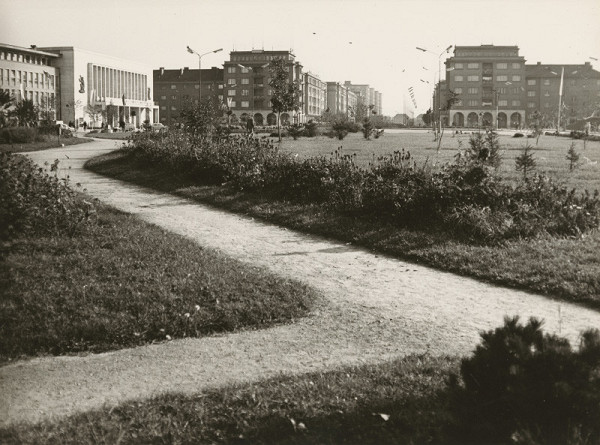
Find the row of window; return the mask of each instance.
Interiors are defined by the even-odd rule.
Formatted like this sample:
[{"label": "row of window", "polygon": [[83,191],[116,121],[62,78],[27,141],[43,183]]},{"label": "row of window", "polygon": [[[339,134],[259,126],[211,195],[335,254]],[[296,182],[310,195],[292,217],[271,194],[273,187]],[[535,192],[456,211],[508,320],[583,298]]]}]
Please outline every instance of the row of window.
[{"label": "row of window", "polygon": [[[479,69],[480,64],[475,62],[471,62],[466,64],[466,69]],[[504,62],[496,63],[496,69],[508,69],[508,63]],[[460,62],[454,62],[454,69],[464,69],[465,64]],[[520,69],[522,65],[518,62],[514,62],[510,64],[512,69]]]},{"label": "row of window", "polygon": [[15,53],[8,51],[0,51],[0,60],[4,60],[16,62],[27,63],[39,65],[44,65],[48,66],[48,60],[45,56],[34,55]]},{"label": "row of window", "polygon": [[[50,109],[55,109],[55,97],[56,97],[54,93],[41,92],[33,91],[24,91],[23,99],[29,100],[33,101],[34,105],[40,105],[43,107]],[[15,99],[21,99],[21,93],[19,89],[0,89],[0,91],[4,91],[8,92],[11,97]]]},{"label": "row of window", "polygon": [[[170,89],[172,90],[176,90],[180,87],[184,90],[188,88],[188,87],[193,88],[197,90],[199,89],[199,85],[198,84],[190,85],[183,84],[183,85],[170,84]],[[213,90],[215,85],[211,84],[205,84],[203,81],[203,89],[209,90]],[[160,87],[161,90],[167,89],[167,85],[162,84]],[[223,85],[219,83],[218,88],[219,89],[223,89]]]},{"label": "row of window", "polygon": [[[470,107],[487,106],[492,106],[492,101],[484,101],[486,100],[481,101],[472,99],[466,101],[466,105]],[[511,106],[516,107],[521,106],[521,100],[511,100]],[[508,100],[498,100],[498,106],[508,106]],[[463,101],[459,100],[456,104],[456,106],[463,106]]]},{"label": "row of window", "polygon": [[[496,75],[496,81],[501,82],[505,82],[509,80],[509,77],[506,75]],[[479,82],[479,75],[470,75],[466,77],[467,81],[475,82]],[[461,82],[465,80],[465,75],[456,75],[452,78],[457,82]],[[510,79],[516,82],[521,81],[521,75],[512,75]],[[485,76],[483,80],[491,80],[491,78],[485,78]]]},{"label": "row of window", "polygon": [[54,76],[47,73],[37,73],[18,70],[0,69],[0,84],[6,85],[19,86],[22,84],[25,88],[27,87],[31,88],[36,87],[49,89],[54,87]]},{"label": "row of window", "polygon": [[[245,108],[249,108],[250,106],[250,102],[248,101],[240,101],[240,107]],[[228,102],[228,106],[232,108],[238,107],[237,106],[237,102],[234,100]],[[176,111],[179,109],[175,106],[170,106],[170,110],[172,111]],[[164,105],[160,107],[161,111],[166,111],[168,107]]]}]

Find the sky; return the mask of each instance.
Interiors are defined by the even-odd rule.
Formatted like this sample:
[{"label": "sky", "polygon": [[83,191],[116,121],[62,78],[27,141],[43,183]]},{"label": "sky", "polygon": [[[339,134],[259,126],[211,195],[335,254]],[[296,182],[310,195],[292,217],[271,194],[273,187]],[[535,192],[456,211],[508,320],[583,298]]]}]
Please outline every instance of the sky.
[{"label": "sky", "polygon": [[[202,68],[221,67],[232,50],[292,50],[304,69],[316,74],[323,80],[367,84],[382,93],[383,113],[390,116],[404,112],[419,114],[429,107],[433,83],[438,80],[438,60],[442,62],[453,54],[443,52],[450,45],[468,46],[486,44],[518,46],[527,63],[581,64],[588,61],[600,71],[600,55],[600,0],[340,0],[99,0],[0,0],[0,42],[20,46],[72,46],[144,63],[153,68],[197,68],[198,57],[185,51],[188,45],[201,54],[223,47],[222,52],[202,57]],[[417,108],[413,106],[408,94],[408,87],[414,88]],[[426,48],[429,52],[418,51],[416,47]]]}]

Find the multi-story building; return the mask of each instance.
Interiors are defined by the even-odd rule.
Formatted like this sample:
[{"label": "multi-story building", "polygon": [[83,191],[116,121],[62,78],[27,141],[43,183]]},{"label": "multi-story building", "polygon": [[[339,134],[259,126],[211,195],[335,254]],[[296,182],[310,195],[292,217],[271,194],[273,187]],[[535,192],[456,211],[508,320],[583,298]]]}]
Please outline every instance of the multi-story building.
[{"label": "multi-story building", "polygon": [[[459,100],[449,111],[445,126],[449,122],[455,126],[493,126],[497,123],[498,128],[519,128],[525,125],[526,110],[524,96],[526,81],[525,59],[519,55],[519,47],[513,46],[480,45],[482,46],[455,46],[453,57],[448,58],[445,63],[447,88],[459,94]],[[435,109],[440,109],[440,101],[434,104]]]},{"label": "multi-story building", "polygon": [[[557,124],[560,108],[561,127],[575,120],[587,117],[600,108],[600,72],[594,70],[588,61],[584,64],[568,65],[543,64],[539,62],[534,65],[526,65],[526,97],[527,119],[529,124],[537,110],[545,125],[549,126]],[[562,76],[562,98],[560,94]]]},{"label": "multi-story building", "polygon": [[38,47],[24,48],[0,43],[0,83],[3,89],[9,90],[16,100],[29,99],[42,110],[42,115],[50,119],[58,119],[79,126],[85,122],[90,126],[99,126],[105,124],[118,126],[120,119],[139,127],[146,119],[153,123],[158,116],[158,107],[154,106],[151,94],[153,86],[150,69],[142,64],[92,52],[72,47]]},{"label": "multi-story building", "polygon": [[[224,70],[216,67],[209,69],[202,69],[201,73],[196,69],[190,69],[186,67],[179,69],[166,69],[163,67],[153,72],[154,90],[154,100],[160,108],[160,122],[165,125],[180,124],[180,111],[189,104],[198,103],[199,99],[213,98],[221,104],[225,104],[224,87]],[[198,89],[201,81],[203,90]]]},{"label": "multi-story building", "polygon": [[346,86],[338,82],[327,82],[327,108],[330,113],[336,114],[340,113],[345,114],[350,118],[355,118],[355,112],[358,101],[357,95]]},{"label": "multi-story building", "polygon": [[374,106],[375,104],[374,110],[378,115],[382,115],[382,95],[379,91],[375,91],[375,97]]},{"label": "multi-story building", "polygon": [[[271,106],[272,89],[269,85],[269,64],[274,60],[280,58],[286,62],[290,82],[298,82],[301,90],[301,98],[304,97],[303,87],[302,66],[291,51],[276,51],[253,50],[249,51],[231,51],[229,61],[224,62],[224,75],[226,103],[232,113],[231,117],[232,121],[239,120],[243,122],[249,118],[253,118],[255,125],[277,125],[277,114],[273,113]],[[299,110],[281,113],[281,124],[305,122],[304,107],[302,103]]]},{"label": "multi-story building", "polygon": [[52,52],[39,50],[34,46],[26,48],[5,44],[0,44],[0,90],[8,92],[16,102],[25,99],[32,100],[34,105],[40,107],[48,119],[61,119],[60,106],[60,70],[55,65],[59,55]]},{"label": "multi-story building", "polygon": [[310,72],[305,72],[303,75],[304,85],[303,90],[304,88],[304,113],[307,119],[319,119],[327,107],[327,84],[321,80],[318,76]]}]

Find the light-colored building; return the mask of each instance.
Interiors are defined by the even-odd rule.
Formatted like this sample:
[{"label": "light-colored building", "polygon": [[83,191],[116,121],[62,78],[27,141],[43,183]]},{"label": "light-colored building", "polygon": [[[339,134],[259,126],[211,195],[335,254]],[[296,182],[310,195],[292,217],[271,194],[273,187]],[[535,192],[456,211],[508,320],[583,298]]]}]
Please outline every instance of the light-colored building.
[{"label": "light-colored building", "polygon": [[344,85],[338,82],[327,82],[327,108],[331,114],[336,114],[340,113],[345,114],[350,118],[354,120],[356,108],[358,102],[356,94]]},{"label": "light-colored building", "polygon": [[306,72],[303,74],[304,84],[304,112],[307,119],[319,119],[327,107],[327,84],[321,80],[318,76],[310,72]]},{"label": "light-colored building", "polygon": [[152,68],[139,63],[68,46],[62,47],[39,47],[41,51],[59,56],[51,59],[51,63],[60,73],[60,101],[57,106],[58,116],[65,122],[73,122],[77,127],[85,122],[90,126],[108,125],[117,126],[121,120],[139,127],[146,119],[152,123],[158,121],[158,106],[154,105],[152,98],[153,83]]},{"label": "light-colored building", "polygon": [[32,100],[34,105],[40,107],[45,117],[52,120],[61,118],[59,109],[60,105],[60,71],[55,65],[59,55],[54,53],[38,49],[34,46],[26,48],[5,44],[0,44],[0,89],[9,93],[12,98],[17,101],[24,99]]}]

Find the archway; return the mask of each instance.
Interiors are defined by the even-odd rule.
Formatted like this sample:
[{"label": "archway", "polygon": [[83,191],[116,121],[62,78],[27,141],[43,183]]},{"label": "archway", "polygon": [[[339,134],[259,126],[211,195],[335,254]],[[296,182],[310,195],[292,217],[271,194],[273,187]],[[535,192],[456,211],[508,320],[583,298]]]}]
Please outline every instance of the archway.
[{"label": "archway", "polygon": [[240,117],[240,122],[243,124],[247,123],[245,122],[251,117],[246,113],[242,113]]},{"label": "archway", "polygon": [[281,125],[289,125],[290,117],[288,113],[282,113],[281,116]]},{"label": "archway", "polygon": [[267,116],[267,125],[273,126],[277,124],[277,116],[273,113],[269,113]]},{"label": "archway", "polygon": [[254,121],[256,125],[258,125],[262,126],[264,122],[263,117],[264,116],[260,113],[255,113],[254,117]]},{"label": "archway", "polygon": [[493,117],[491,113],[489,112],[485,112],[482,117],[482,127],[492,127],[493,125]]},{"label": "archway", "polygon": [[230,120],[229,119],[230,124],[237,124],[239,123],[239,119],[237,115],[234,113],[232,113],[229,118]]},{"label": "archway", "polygon": [[467,126],[472,128],[474,127],[478,127],[479,121],[477,113],[473,112],[472,112],[468,114],[467,119]]},{"label": "archway", "polygon": [[459,112],[455,114],[453,118],[453,125],[456,127],[464,127],[464,115],[461,113]]},{"label": "archway", "polygon": [[511,122],[511,127],[514,128],[520,128],[521,126],[521,114],[517,112],[516,112],[512,114],[510,118]]},{"label": "archway", "polygon": [[498,128],[507,128],[507,117],[506,113],[503,112],[499,112],[498,115]]}]

